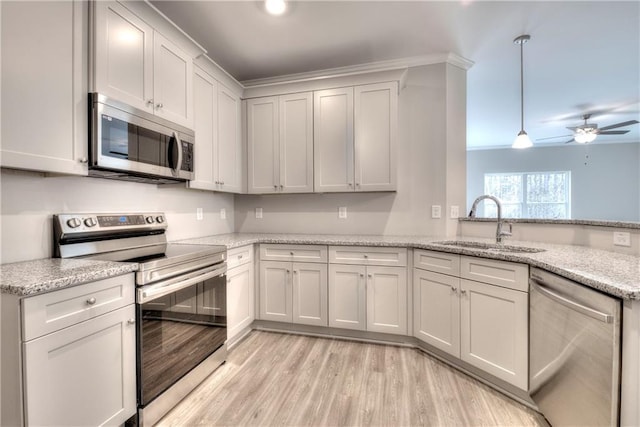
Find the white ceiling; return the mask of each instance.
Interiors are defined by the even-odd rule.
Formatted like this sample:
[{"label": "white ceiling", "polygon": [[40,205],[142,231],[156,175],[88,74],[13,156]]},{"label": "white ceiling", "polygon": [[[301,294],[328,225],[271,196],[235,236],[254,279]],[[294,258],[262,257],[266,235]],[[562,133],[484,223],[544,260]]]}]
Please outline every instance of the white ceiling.
[{"label": "white ceiling", "polygon": [[[580,125],[583,112],[594,112],[593,119],[600,127],[628,120],[640,120],[640,2],[512,1],[306,1],[290,2],[285,16],[274,17],[265,13],[260,1],[179,1],[157,0],[152,3],[208,50],[208,55],[238,80],[242,81],[408,57],[445,53],[454,53],[475,62],[468,72],[467,146],[471,148],[510,146],[520,128],[519,47],[512,42],[520,34],[531,34],[531,41],[524,47],[525,75],[525,128],[532,139],[571,134],[565,127]],[[599,136],[595,143],[640,141],[640,124],[624,128],[632,131],[624,136]],[[563,144],[569,137],[537,142],[546,145]]]}]

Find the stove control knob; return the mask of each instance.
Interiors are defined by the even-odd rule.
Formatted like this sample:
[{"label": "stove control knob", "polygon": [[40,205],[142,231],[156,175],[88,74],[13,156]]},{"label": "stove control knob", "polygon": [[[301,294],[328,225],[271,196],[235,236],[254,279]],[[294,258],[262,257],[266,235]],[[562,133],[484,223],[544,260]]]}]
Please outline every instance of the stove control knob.
[{"label": "stove control knob", "polygon": [[156,219],[157,223],[161,223],[160,224],[164,222],[164,217],[162,216],[157,216]]},{"label": "stove control knob", "polygon": [[75,228],[79,227],[82,223],[80,220],[80,219],[74,217],[66,221],[67,225],[71,228]]},{"label": "stove control knob", "polygon": [[88,227],[92,227],[96,225],[97,223],[96,219],[91,217],[84,219],[84,224]]},{"label": "stove control knob", "polygon": [[154,223],[154,218],[151,216],[149,216],[145,218],[146,222],[150,224]]}]

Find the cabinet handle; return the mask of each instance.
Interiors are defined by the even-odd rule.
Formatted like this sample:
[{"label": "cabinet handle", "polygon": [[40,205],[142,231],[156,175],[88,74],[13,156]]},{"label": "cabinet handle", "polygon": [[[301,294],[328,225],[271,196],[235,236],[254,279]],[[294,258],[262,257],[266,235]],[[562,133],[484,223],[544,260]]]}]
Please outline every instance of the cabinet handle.
[{"label": "cabinet handle", "polygon": [[85,302],[89,305],[93,305],[97,302],[96,298],[92,297],[90,298]]},{"label": "cabinet handle", "polygon": [[136,319],[131,318],[127,320],[127,323],[130,325],[132,325],[136,323],[135,320]]}]

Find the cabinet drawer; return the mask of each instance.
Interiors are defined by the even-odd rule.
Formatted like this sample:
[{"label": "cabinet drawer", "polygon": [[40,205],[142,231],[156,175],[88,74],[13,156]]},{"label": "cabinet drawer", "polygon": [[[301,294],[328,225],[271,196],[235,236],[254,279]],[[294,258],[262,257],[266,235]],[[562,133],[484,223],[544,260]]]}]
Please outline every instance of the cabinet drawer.
[{"label": "cabinet drawer", "polygon": [[528,265],[503,261],[472,257],[461,256],[461,271],[460,276],[463,278],[500,286],[525,292],[528,292]]},{"label": "cabinet drawer", "polygon": [[418,250],[414,250],[414,267],[429,271],[450,275],[459,276],[460,272],[460,255],[434,251]]},{"label": "cabinet drawer", "polygon": [[332,246],[329,249],[329,262],[337,264],[377,265],[380,266],[407,266],[407,248],[366,247]]},{"label": "cabinet drawer", "polygon": [[253,258],[253,245],[244,246],[232,249],[227,251],[227,268],[229,269],[252,262]]},{"label": "cabinet drawer", "polygon": [[22,303],[23,329],[23,339],[27,341],[92,318],[135,302],[134,291],[134,274],[128,274],[76,286],[24,299]]},{"label": "cabinet drawer", "polygon": [[327,262],[327,246],[311,245],[290,245],[268,244],[262,244],[260,247],[260,260],[279,261],[314,262],[323,263]]}]

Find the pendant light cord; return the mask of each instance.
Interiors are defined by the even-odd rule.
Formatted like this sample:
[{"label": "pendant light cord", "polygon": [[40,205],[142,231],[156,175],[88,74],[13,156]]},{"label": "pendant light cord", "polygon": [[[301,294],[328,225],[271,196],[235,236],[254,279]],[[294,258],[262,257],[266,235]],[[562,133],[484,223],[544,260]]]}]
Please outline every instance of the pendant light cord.
[{"label": "pendant light cord", "polygon": [[524,84],[523,61],[523,48],[524,42],[521,42],[520,45],[521,54],[520,57],[520,62],[521,74],[520,72],[521,84],[521,131],[524,131],[524,87],[523,89]]}]

